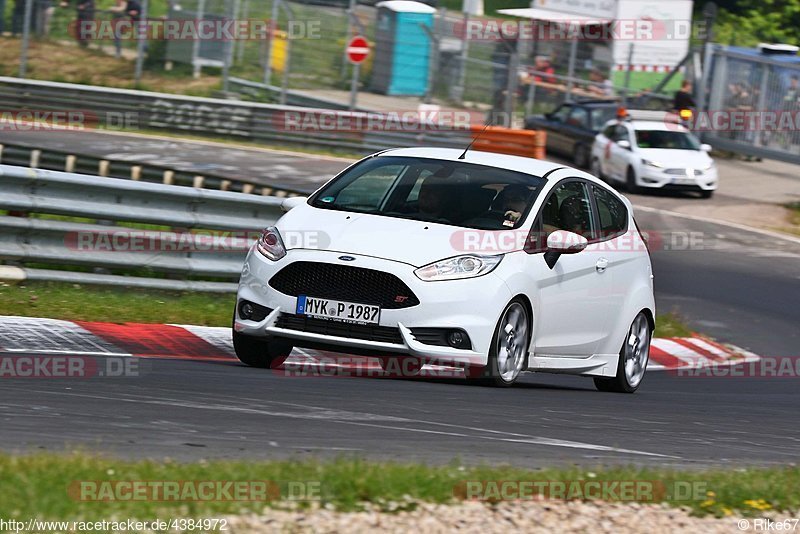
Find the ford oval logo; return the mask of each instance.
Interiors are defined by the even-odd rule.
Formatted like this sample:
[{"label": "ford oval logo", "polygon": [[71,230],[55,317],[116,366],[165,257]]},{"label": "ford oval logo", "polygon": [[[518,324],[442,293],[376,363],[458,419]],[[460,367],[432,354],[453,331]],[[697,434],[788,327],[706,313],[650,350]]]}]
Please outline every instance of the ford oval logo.
[{"label": "ford oval logo", "polygon": [[351,261],[355,261],[356,258],[355,257],[344,255],[346,256],[341,256],[337,259],[343,260],[341,261],[346,261],[350,262]]}]

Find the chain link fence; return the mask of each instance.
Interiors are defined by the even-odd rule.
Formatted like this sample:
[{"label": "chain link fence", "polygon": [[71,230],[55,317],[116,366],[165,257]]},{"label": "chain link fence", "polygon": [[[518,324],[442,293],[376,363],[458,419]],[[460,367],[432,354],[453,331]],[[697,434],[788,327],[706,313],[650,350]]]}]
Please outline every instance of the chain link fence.
[{"label": "chain link fence", "polygon": [[708,49],[709,77],[705,82],[708,100],[695,121],[694,128],[702,134],[704,140],[718,147],[754,157],[764,157],[800,163],[800,58],[794,55],[774,56],[761,54],[754,50],[731,47],[712,46]]},{"label": "chain link fence", "polygon": [[[405,71],[394,76],[424,77],[424,91],[412,93],[397,106],[412,107],[414,101],[482,112],[493,111],[509,118],[550,111],[567,99],[634,97],[641,93],[629,76],[621,75],[609,42],[560,39],[543,40],[495,38],[473,39],[463,31],[469,19],[459,13],[439,10],[431,16],[432,23],[410,22],[403,32],[395,32],[394,56],[379,55],[389,30],[380,27],[379,10],[373,5],[356,4],[352,9],[344,0],[314,0],[316,4],[285,0],[170,0],[166,3],[151,1],[147,20],[189,23],[234,21],[263,31],[248,31],[234,39],[168,39],[156,29],[149,32],[145,70],[171,69],[184,64],[191,68],[177,75],[203,76],[203,69],[223,77],[222,91],[265,102],[337,102],[346,107],[354,69],[344,55],[350,37],[361,34],[370,42],[372,53],[359,68],[357,88],[359,92],[391,94],[382,81],[386,61],[406,60]],[[76,39],[69,29],[90,14],[78,12],[76,6],[55,8],[48,0],[33,0],[38,7],[34,11],[35,31],[54,40]],[[81,42],[86,46],[110,48],[116,56],[136,57],[136,39],[106,38]],[[127,18],[119,8],[116,0],[97,0],[91,17],[101,23]],[[650,99],[651,106],[663,106],[665,97]]]}]

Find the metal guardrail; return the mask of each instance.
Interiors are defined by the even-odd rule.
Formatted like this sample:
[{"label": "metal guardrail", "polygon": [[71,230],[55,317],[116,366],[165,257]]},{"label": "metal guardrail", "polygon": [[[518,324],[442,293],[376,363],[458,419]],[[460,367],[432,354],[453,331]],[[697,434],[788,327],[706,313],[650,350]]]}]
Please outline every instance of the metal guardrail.
[{"label": "metal guardrail", "polygon": [[280,215],[281,198],[140,182],[28,168],[0,165],[0,209],[8,213],[0,216],[0,259],[6,266],[0,266],[0,278],[49,280],[175,289],[200,289],[208,291],[230,291],[234,289],[246,253],[260,229],[275,221]]},{"label": "metal guardrail", "polygon": [[[320,109],[292,106],[283,106],[235,100],[204,98],[170,94],[4,77],[0,77],[0,109],[7,111],[25,110],[46,111],[82,111],[104,126],[110,123],[121,123],[125,127],[202,135],[212,135],[288,145],[294,144],[319,148],[344,150],[365,155],[386,148],[415,146],[464,147],[472,139],[470,130],[443,130],[427,131],[423,128],[415,128],[413,122],[398,120],[389,117],[383,130],[310,129],[292,128],[286,119],[288,113],[316,113]],[[366,124],[369,116],[376,117],[374,113],[353,112],[353,117],[360,117]]]},{"label": "metal guardrail", "polygon": [[72,173],[86,174],[153,183],[158,183],[246,193],[269,196],[288,197],[302,195],[306,193],[281,187],[259,184],[252,181],[233,178],[220,175],[187,171],[166,166],[127,160],[119,160],[78,153],[18,144],[0,144],[0,163],[10,165],[61,171]]}]

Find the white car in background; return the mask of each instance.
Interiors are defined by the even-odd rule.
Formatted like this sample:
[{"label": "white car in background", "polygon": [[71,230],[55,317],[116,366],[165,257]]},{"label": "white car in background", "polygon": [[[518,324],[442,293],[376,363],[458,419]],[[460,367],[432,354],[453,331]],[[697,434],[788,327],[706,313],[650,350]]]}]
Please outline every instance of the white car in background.
[{"label": "white car in background", "polygon": [[651,263],[646,245],[634,222],[631,203],[596,178],[580,170],[548,162],[500,154],[449,149],[413,148],[385,151],[363,159],[343,171],[309,197],[284,200],[285,215],[265,231],[246,257],[239,285],[233,324],[233,341],[237,357],[248,366],[278,367],[295,347],[379,357],[385,367],[391,359],[413,360],[412,373],[427,363],[465,367],[467,377],[498,386],[512,385],[524,370],[592,376],[599,390],[633,392],[639,387],[647,365],[655,315]]},{"label": "white car in background", "polygon": [[701,143],[687,128],[680,123],[677,115],[665,112],[630,111],[626,117],[609,121],[595,138],[591,154],[591,173],[607,182],[623,184],[630,193],[640,193],[650,189],[696,191],[704,198],[710,198],[718,185],[718,172],[713,160],[709,155],[711,147]]}]

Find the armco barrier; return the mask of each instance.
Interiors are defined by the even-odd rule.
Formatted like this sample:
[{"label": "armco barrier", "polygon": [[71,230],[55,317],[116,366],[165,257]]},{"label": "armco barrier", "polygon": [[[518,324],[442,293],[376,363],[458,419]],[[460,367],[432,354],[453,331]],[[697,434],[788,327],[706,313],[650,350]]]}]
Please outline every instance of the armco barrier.
[{"label": "armco barrier", "polygon": [[427,132],[417,128],[399,126],[381,131],[341,131],[309,130],[293,131],[285,126],[283,122],[288,112],[313,113],[314,109],[232,100],[205,98],[170,94],[4,77],[0,77],[0,110],[81,111],[100,126],[124,127],[201,135],[212,135],[289,145],[296,144],[326,149],[338,149],[365,155],[381,149],[422,145],[445,147],[465,146],[469,139],[469,131],[461,130]]},{"label": "armco barrier", "polygon": [[[204,98],[170,94],[4,77],[0,77],[0,111],[81,111],[99,127],[124,128],[167,131],[171,133],[222,136],[260,142],[340,150],[364,155],[388,148],[418,146],[461,148],[467,146],[474,132],[464,128],[427,128],[411,120],[402,120],[396,116],[371,113],[338,111],[352,115],[351,123],[369,123],[369,117],[384,117],[380,128],[366,129],[294,129],[285,121],[288,114],[313,114],[322,111],[336,111],[294,106],[283,106],[236,100]],[[12,132],[0,137],[0,142],[13,143]]]},{"label": "armco barrier", "polygon": [[496,126],[490,126],[485,129],[479,126],[472,126],[471,129],[476,139],[473,145],[474,150],[508,154],[539,159],[545,159],[546,132],[542,131],[522,130],[517,130]]},{"label": "armco barrier", "polygon": [[[274,222],[281,214],[281,198],[142,182],[0,165],[0,208],[9,214],[0,215],[0,260],[7,265],[0,268],[0,275],[11,278],[114,284],[177,289],[198,288],[219,291],[232,290],[240,272],[244,257],[260,229]],[[96,236],[121,236],[126,243],[134,235],[147,246],[112,250],[96,243],[108,243]],[[208,237],[213,232],[229,237],[210,246]],[[25,269],[30,263],[36,266],[53,265],[53,269]],[[62,270],[65,266],[77,268],[74,272]]]}]

